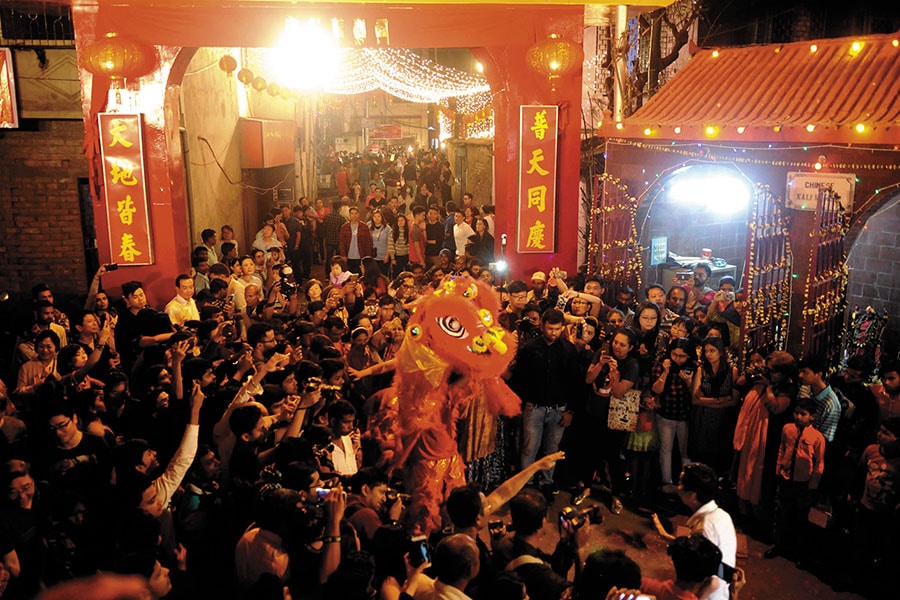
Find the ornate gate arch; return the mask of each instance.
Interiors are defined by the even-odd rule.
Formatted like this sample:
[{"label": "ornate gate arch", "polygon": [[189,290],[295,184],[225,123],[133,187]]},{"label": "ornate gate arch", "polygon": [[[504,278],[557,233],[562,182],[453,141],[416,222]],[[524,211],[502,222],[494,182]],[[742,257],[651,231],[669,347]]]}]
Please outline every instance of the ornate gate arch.
[{"label": "ornate gate arch", "polygon": [[793,259],[789,240],[788,219],[783,210],[783,201],[772,194],[768,185],[756,184],[753,201],[748,218],[747,251],[743,276],[746,304],[742,319],[742,351],[741,362],[745,361],[752,350],[759,350],[766,354],[772,351],[785,349],[790,328],[791,286]]}]

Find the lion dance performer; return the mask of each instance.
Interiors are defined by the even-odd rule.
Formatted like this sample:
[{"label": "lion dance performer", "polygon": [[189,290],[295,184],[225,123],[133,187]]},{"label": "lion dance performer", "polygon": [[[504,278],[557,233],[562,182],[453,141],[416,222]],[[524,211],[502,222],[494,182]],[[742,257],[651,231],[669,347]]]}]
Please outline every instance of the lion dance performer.
[{"label": "lion dance performer", "polygon": [[515,353],[515,340],[495,322],[501,308],[497,294],[485,284],[468,277],[446,277],[438,289],[421,300],[409,320],[405,339],[396,357],[396,369],[392,388],[386,392],[374,427],[388,455],[392,456],[390,469],[402,469],[407,492],[413,497],[409,511],[410,527],[426,533],[440,528],[439,507],[451,489],[465,484],[463,461],[459,453],[456,435],[456,421],[474,398],[483,400],[490,414],[513,416],[520,412],[521,401],[500,378]]}]

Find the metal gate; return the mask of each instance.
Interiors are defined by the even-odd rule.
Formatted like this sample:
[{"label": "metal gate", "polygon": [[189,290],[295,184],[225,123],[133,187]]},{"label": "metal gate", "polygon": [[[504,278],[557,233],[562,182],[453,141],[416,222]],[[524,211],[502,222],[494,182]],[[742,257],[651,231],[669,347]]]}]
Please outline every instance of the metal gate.
[{"label": "metal gate", "polygon": [[773,350],[785,350],[789,329],[793,256],[788,236],[788,229],[782,201],[771,194],[768,186],[756,184],[754,199],[748,218],[747,250],[743,277],[746,303],[742,318],[742,354],[739,358],[743,365],[752,350],[760,350],[765,356]]},{"label": "metal gate", "polygon": [[589,274],[598,274],[607,284],[607,297],[614,299],[621,288],[628,286],[640,297],[642,265],[635,222],[637,207],[637,199],[626,192],[628,187],[606,172],[593,178],[593,200],[590,216],[589,242],[587,256],[587,269]]},{"label": "metal gate", "polygon": [[842,207],[837,194],[830,187],[819,188],[817,207],[813,226],[810,232],[811,244],[805,291],[801,348],[801,357],[819,357],[829,364],[836,364],[840,351],[846,305],[846,289],[848,277],[844,247],[844,238],[849,228],[849,219]]}]

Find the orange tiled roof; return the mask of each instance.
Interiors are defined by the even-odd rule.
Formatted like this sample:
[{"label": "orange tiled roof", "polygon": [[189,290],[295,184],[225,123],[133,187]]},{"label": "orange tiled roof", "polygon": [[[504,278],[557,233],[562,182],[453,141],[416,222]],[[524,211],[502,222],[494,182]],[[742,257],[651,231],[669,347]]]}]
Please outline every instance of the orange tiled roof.
[{"label": "orange tiled roof", "polygon": [[[899,34],[827,39],[783,44],[701,50],[654,96],[619,128],[607,119],[597,131],[601,136],[637,139],[715,139],[726,141],[900,144],[900,38]],[[862,132],[856,130],[857,123],[866,127]]]}]

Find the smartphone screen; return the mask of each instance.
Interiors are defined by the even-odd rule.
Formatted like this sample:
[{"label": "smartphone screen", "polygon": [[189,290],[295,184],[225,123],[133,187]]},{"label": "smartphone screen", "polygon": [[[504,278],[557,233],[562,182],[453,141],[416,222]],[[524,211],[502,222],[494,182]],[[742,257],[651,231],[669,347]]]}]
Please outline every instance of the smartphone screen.
[{"label": "smartphone screen", "polygon": [[416,567],[426,562],[430,562],[430,554],[428,549],[426,536],[421,535],[410,538],[411,547],[409,553],[409,561],[412,566]]}]

